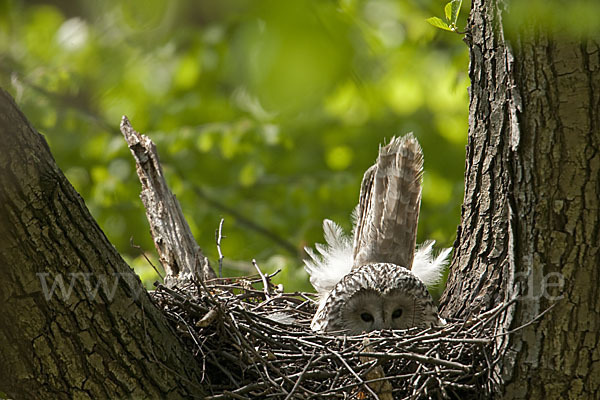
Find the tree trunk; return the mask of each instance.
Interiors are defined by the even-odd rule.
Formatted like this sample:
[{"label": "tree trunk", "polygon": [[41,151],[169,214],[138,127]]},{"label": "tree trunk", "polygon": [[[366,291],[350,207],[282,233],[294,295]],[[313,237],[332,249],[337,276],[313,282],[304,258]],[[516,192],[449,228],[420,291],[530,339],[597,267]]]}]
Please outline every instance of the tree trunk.
[{"label": "tree trunk", "polygon": [[[440,302],[443,315],[465,317],[517,297],[518,301],[500,321],[498,343],[502,351],[497,370],[503,380],[502,396],[506,398],[600,398],[600,302],[599,283],[600,103],[600,54],[598,41],[555,36],[538,30],[531,34],[515,33],[510,46],[503,30],[504,2],[473,0],[469,29],[471,96],[463,210],[448,286]],[[57,167],[43,138],[35,132],[5,92],[0,93],[0,271],[3,277],[0,296],[0,386],[10,398],[163,398],[202,397],[201,375],[192,355],[179,341],[160,312],[153,305],[137,277],[115,251],[88,212],[85,205]]]},{"label": "tree trunk", "polygon": [[0,388],[11,398],[184,398],[203,397],[199,371],[191,353],[182,345],[162,314],[153,304],[137,276],[121,258],[90,215],[82,200],[55,164],[45,140],[31,126],[6,92],[0,91],[0,253],[0,274],[2,278],[0,302]]},{"label": "tree trunk", "polygon": [[[498,368],[504,383],[502,397],[532,399],[600,398],[600,331],[599,252],[600,144],[600,60],[599,41],[590,38],[578,39],[538,28],[511,32],[511,41],[507,40],[503,26],[507,13],[503,2],[474,0],[469,21],[469,32],[471,92],[464,204],[447,288],[441,300],[443,315],[463,317],[515,297],[519,300],[498,327],[504,333],[527,324],[510,335],[500,337],[503,355]],[[549,311],[529,325],[534,318],[551,307]]]}]

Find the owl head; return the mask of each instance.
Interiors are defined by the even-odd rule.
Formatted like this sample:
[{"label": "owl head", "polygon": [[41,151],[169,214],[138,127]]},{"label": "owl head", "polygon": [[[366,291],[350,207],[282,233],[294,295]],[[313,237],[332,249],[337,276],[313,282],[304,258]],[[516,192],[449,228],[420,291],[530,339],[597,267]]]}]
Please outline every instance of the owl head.
[{"label": "owl head", "polygon": [[424,283],[406,268],[391,263],[376,263],[360,266],[342,278],[321,302],[318,310],[313,319],[311,327],[315,330],[335,333],[358,334],[374,330],[389,329],[406,329],[414,327],[428,327],[440,324],[437,309]]}]

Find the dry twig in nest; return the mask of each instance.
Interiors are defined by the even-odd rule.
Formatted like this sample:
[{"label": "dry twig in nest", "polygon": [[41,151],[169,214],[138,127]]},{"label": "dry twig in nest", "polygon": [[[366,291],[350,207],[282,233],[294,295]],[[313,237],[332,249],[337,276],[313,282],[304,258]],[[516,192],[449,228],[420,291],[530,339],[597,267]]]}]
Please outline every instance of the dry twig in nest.
[{"label": "dry twig in nest", "polygon": [[[203,369],[202,384],[211,394],[210,399],[235,398],[239,399],[260,398],[288,399],[327,398],[387,399],[454,398],[487,398],[498,383],[495,368],[499,347],[506,334],[497,334],[498,319],[510,304],[501,305],[496,309],[466,321],[453,321],[442,327],[424,330],[386,331],[348,337],[317,334],[310,330],[310,321],[315,311],[315,302],[309,293],[283,293],[271,284],[270,276],[262,273],[257,263],[252,261],[259,275],[234,279],[217,278],[208,261],[196,243],[175,196],[169,190],[162,171],[156,147],[150,139],[134,130],[127,118],[123,117],[121,130],[136,161],[136,168],[142,184],[142,198],[157,250],[165,272],[165,285],[159,285],[153,296],[184,341],[190,345]],[[221,247],[223,219],[216,234],[220,276],[223,258]],[[264,228],[254,226],[259,232],[269,234]],[[253,285],[261,282],[262,290],[255,289]],[[243,219],[235,210],[227,209],[233,214]]]},{"label": "dry twig in nest", "polygon": [[[152,296],[172,322],[181,336],[194,350],[196,357],[203,367],[203,383],[212,394],[208,399],[241,399],[262,398],[285,399],[331,398],[384,399],[472,399],[487,398],[499,381],[494,371],[498,355],[495,349],[496,339],[503,337],[495,332],[496,320],[511,303],[502,305],[491,311],[466,321],[452,321],[440,328],[374,332],[357,336],[335,336],[313,333],[309,326],[315,310],[313,295],[305,293],[278,293],[269,280],[274,274],[231,279],[215,279],[190,285],[184,289],[159,286]],[[267,281],[269,289],[257,289],[252,286]]]}]

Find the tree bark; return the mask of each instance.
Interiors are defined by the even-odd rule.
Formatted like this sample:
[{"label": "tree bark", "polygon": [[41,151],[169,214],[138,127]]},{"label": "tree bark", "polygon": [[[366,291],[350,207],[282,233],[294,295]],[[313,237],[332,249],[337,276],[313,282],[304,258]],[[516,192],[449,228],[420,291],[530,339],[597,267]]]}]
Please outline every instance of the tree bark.
[{"label": "tree bark", "polygon": [[0,301],[0,388],[11,398],[184,398],[203,397],[199,369],[190,352],[181,343],[169,326],[163,315],[153,304],[138,278],[112,246],[89,213],[82,200],[58,168],[43,137],[34,130],[6,92],[0,91],[0,233],[0,273],[2,277]]},{"label": "tree bark", "polygon": [[[519,299],[499,323],[498,346],[502,351],[497,370],[504,382],[498,397],[539,399],[600,398],[600,302],[599,283],[600,247],[599,227],[600,157],[600,52],[598,39],[575,39],[531,28],[506,38],[503,26],[506,13],[504,1],[473,0],[469,24],[471,96],[463,210],[448,285],[440,303],[443,316],[466,317],[514,298]],[[202,397],[201,375],[192,355],[178,340],[139,282],[91,217],[82,200],[57,167],[43,138],[35,132],[5,92],[0,92],[0,273],[3,279],[0,294],[0,387],[13,398],[164,398]]]},{"label": "tree bark", "polygon": [[[503,355],[498,370],[504,382],[501,397],[515,399],[600,398],[600,296],[599,287],[600,243],[599,230],[600,162],[600,55],[598,38],[575,38],[533,25],[511,33],[508,41],[503,26],[508,11],[503,1],[474,0],[469,21],[470,73],[471,79],[469,129],[466,163],[464,204],[447,288],[441,299],[443,315],[461,317],[490,308],[499,302],[514,298],[519,300],[498,327],[505,333],[525,325],[510,335],[500,337]],[[533,323],[526,325],[549,307],[553,307]]]}]

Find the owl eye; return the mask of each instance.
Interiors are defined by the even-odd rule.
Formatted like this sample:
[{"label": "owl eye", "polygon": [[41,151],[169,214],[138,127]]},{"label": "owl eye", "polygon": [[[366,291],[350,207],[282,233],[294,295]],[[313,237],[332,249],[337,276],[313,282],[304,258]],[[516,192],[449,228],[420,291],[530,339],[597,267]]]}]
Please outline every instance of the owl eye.
[{"label": "owl eye", "polygon": [[373,316],[369,313],[365,313],[367,312],[360,314],[361,319],[365,322],[372,322],[374,320]]},{"label": "owl eye", "polygon": [[399,318],[399,316],[400,318],[403,312],[402,309],[396,309],[392,314],[392,318],[395,319]]}]

